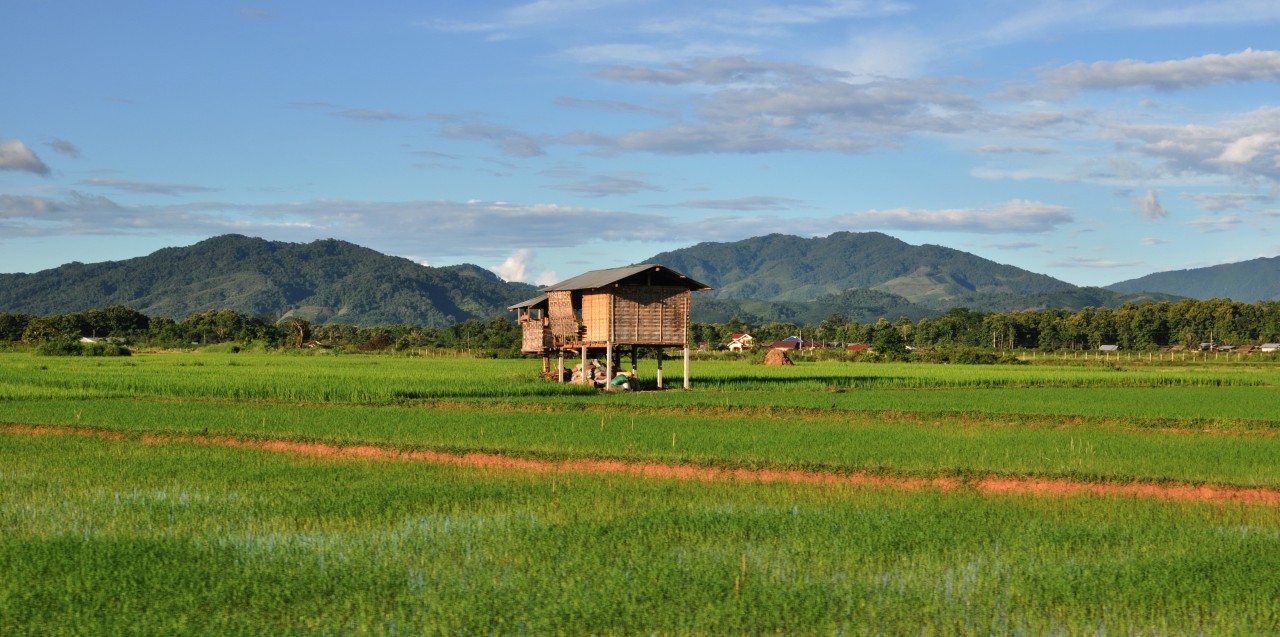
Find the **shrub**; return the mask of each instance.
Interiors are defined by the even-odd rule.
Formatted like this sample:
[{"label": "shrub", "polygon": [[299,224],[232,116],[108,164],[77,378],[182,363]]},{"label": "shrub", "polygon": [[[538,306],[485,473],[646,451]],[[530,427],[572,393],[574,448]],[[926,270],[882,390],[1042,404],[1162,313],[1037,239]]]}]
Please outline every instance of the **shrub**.
[{"label": "shrub", "polygon": [[1012,354],[976,348],[955,348],[953,349],[942,349],[926,352],[918,352],[914,355],[923,362],[974,365],[1019,364],[1025,363]]},{"label": "shrub", "polygon": [[125,346],[120,344],[101,342],[89,344],[83,344],[70,337],[52,340],[41,344],[36,350],[37,355],[54,356],[131,356],[131,351]]},{"label": "shrub", "polygon": [[81,345],[81,355],[88,356],[130,356],[131,352],[128,347],[120,344],[110,343],[96,343],[88,345]]},{"label": "shrub", "polygon": [[69,337],[63,337],[43,342],[37,347],[36,352],[38,355],[51,356],[72,356],[81,355],[82,347],[78,341]]}]

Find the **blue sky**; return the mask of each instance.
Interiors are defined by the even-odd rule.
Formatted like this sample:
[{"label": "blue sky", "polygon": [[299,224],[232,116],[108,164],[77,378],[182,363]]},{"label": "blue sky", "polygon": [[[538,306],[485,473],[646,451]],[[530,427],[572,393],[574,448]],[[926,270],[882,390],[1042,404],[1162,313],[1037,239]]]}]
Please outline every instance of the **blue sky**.
[{"label": "blue sky", "polygon": [[334,237],[435,266],[473,262],[514,280],[544,283],[704,241],[731,241],[773,232],[820,237],[836,231],[881,231],[913,244],[940,244],[1082,285],[1102,285],[1156,272],[1280,255],[1280,4],[1271,0],[878,1],[789,1],[537,0],[530,2],[51,2],[15,0],[0,4],[0,83],[0,272],[33,272],[73,261],[121,260],[231,232],[296,243]]}]

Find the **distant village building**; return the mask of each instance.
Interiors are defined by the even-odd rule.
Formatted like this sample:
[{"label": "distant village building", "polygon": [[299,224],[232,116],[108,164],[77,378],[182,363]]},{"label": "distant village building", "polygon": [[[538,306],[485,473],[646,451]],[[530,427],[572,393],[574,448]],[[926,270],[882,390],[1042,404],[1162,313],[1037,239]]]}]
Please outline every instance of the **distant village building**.
[{"label": "distant village building", "polygon": [[1119,345],[1109,344],[1099,345],[1099,351],[1117,351],[1121,349]]},{"label": "distant village building", "polygon": [[89,344],[107,343],[108,344],[123,343],[125,339],[113,337],[111,337],[81,336],[78,340],[79,343],[88,345]]},{"label": "distant village building", "polygon": [[730,341],[727,345],[727,350],[738,352],[754,347],[754,340],[753,336],[747,333],[736,333],[731,335]]},{"label": "distant village building", "polygon": [[805,340],[798,336],[790,336],[781,340],[768,344],[766,347],[777,350],[790,350],[813,349],[824,347],[823,343],[813,341]]},{"label": "distant village building", "polygon": [[522,327],[522,351],[543,354],[544,372],[550,373],[550,358],[553,353],[559,358],[555,376],[564,381],[564,359],[567,351],[581,356],[581,382],[590,383],[588,358],[594,353],[604,354],[604,379],[612,379],[615,373],[614,353],[619,346],[630,349],[632,373],[636,368],[637,347],[657,348],[657,385],[662,386],[662,356],[664,348],[679,347],[684,351],[684,387],[689,388],[689,325],[691,291],[710,291],[710,287],[662,265],[646,264],[591,271],[544,288],[543,294],[507,308],[517,312],[517,321]]},{"label": "distant village building", "polygon": [[1257,348],[1260,352],[1267,353],[1275,352],[1280,350],[1280,343],[1264,343]]}]

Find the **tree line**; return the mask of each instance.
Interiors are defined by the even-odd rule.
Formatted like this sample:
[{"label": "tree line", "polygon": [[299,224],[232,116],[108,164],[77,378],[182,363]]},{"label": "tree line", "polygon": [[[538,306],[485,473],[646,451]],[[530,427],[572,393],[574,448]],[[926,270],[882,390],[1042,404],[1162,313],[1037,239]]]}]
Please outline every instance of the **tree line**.
[{"label": "tree line", "polygon": [[769,323],[754,325],[735,320],[722,324],[697,323],[691,327],[691,341],[726,344],[734,333],[750,333],[759,345],[791,336],[828,344],[879,343],[900,342],[918,347],[984,347],[996,349],[1038,349],[1047,350],[1096,349],[1103,345],[1115,345],[1128,350],[1150,350],[1178,346],[1197,349],[1202,343],[1241,345],[1280,341],[1280,301],[1246,303],[1223,299],[1198,300],[1186,299],[1172,303],[1126,304],[1116,308],[1088,306],[1078,311],[1054,309],[1045,310],[983,313],[957,307],[938,316],[914,322],[904,316],[893,322],[883,318],[873,323],[848,322],[842,314],[833,314],[816,325],[799,325],[792,323]]},{"label": "tree line", "polygon": [[57,341],[78,340],[84,337],[125,342],[134,345],[171,349],[229,343],[244,345],[257,344],[273,348],[338,347],[364,351],[401,350],[415,348],[439,348],[519,354],[520,327],[502,315],[486,321],[471,319],[443,328],[401,325],[366,327],[344,324],[313,324],[302,318],[276,319],[267,315],[246,315],[230,309],[213,310],[192,314],[180,321],[165,317],[149,317],[128,307],[116,305],[104,309],[58,315],[37,316],[0,311],[0,341],[38,345]]},{"label": "tree line", "polygon": [[[759,345],[793,336],[830,345],[866,343],[884,352],[905,345],[920,347],[983,347],[1003,350],[1035,348],[1045,350],[1095,349],[1102,345],[1116,345],[1124,349],[1149,350],[1178,346],[1196,348],[1202,343],[1241,345],[1280,341],[1280,301],[1245,303],[1224,299],[1199,300],[1187,299],[1172,303],[1126,304],[1117,308],[1087,307],[1078,311],[1052,310],[983,313],[960,308],[914,322],[905,316],[892,323],[883,317],[874,323],[858,323],[835,313],[815,325],[778,322],[751,324],[735,319],[722,323],[693,323],[690,327],[690,342],[712,348],[723,347],[735,333],[751,333]],[[311,345],[373,351],[418,348],[442,348],[519,355],[521,339],[520,326],[503,315],[485,321],[471,319],[442,328],[401,325],[366,327],[343,324],[313,324],[301,318],[276,319],[266,315],[249,316],[226,308],[193,314],[179,321],[165,317],[149,317],[128,307],[117,305],[97,310],[41,317],[0,311],[0,341],[34,344],[85,337],[122,340],[133,345],[174,348],[232,343],[298,348]]]}]

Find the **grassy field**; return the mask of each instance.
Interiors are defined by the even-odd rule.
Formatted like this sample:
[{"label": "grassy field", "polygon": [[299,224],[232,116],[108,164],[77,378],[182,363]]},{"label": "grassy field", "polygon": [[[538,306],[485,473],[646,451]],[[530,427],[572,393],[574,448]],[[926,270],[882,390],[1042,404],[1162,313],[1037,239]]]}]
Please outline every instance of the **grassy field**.
[{"label": "grassy field", "polygon": [[[535,379],[538,361],[408,357],[174,353],[91,360],[4,353],[0,366],[0,634],[488,634],[679,633],[902,634],[1267,634],[1280,626],[1280,507],[1237,500],[983,491],[973,486],[985,478],[1062,480],[1094,485],[1169,485],[1280,490],[1279,367],[1246,364],[954,366],[823,362],[772,369],[739,361],[694,362],[694,390],[605,394]],[[895,478],[897,487],[842,481],[647,478],[621,473],[483,468],[353,455],[309,455],[224,443],[229,440],[374,447],[401,452],[485,453],[555,462],[595,460],[733,469],[801,470],[835,477],[858,474]],[[901,486],[914,478],[946,478],[950,488]]]}]

